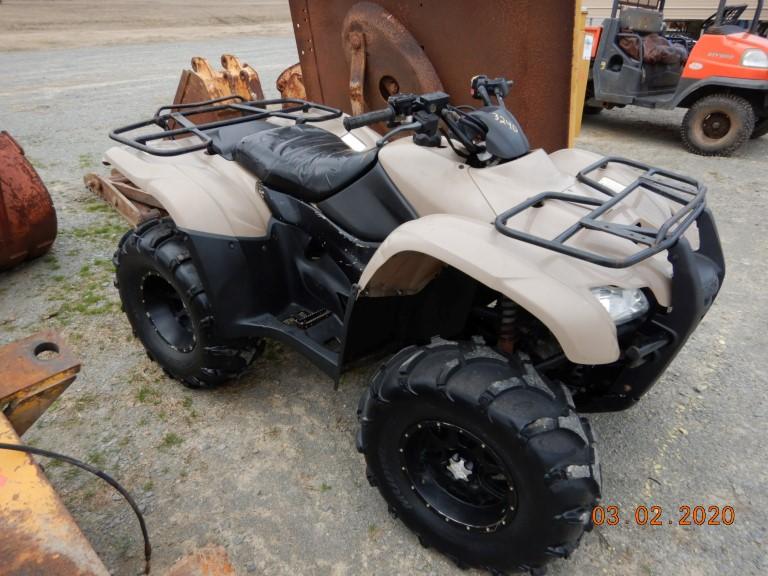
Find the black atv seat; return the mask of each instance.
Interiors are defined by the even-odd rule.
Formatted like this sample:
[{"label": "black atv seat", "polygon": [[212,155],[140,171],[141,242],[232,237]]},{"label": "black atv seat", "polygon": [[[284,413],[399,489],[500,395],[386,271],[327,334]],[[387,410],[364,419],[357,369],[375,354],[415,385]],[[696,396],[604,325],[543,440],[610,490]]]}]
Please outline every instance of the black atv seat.
[{"label": "black atv seat", "polygon": [[212,129],[204,131],[212,140],[210,146],[212,152],[221,156],[229,160],[234,160],[233,155],[236,147],[244,137],[249,136],[261,131],[275,129],[277,125],[263,120],[255,120]]},{"label": "black atv seat", "polygon": [[361,177],[377,163],[378,148],[363,152],[354,152],[337,136],[325,130],[306,124],[298,124],[258,132],[243,138],[234,150],[234,159],[258,178],[268,187],[309,203],[317,203],[329,198]]}]

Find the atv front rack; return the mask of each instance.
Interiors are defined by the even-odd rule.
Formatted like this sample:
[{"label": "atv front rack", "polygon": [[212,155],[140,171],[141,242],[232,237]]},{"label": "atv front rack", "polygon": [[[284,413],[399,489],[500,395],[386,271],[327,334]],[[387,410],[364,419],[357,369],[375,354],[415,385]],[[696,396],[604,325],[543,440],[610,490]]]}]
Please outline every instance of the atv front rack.
[{"label": "atv front rack", "polygon": [[[696,180],[639,162],[617,157],[606,157],[584,169],[577,176],[578,181],[607,196],[606,200],[592,197],[560,192],[545,192],[533,197],[498,216],[495,225],[500,234],[528,243],[598,265],[610,268],[627,268],[673,247],[706,208],[706,188]],[[562,201],[594,209],[553,239],[548,239],[515,229],[507,225],[509,220],[527,210],[540,208],[548,201]],[[681,206],[661,227],[655,228],[614,223],[601,218],[633,194],[642,190],[659,195]],[[617,258],[572,246],[566,243],[579,233],[586,230],[601,232],[623,238],[644,247],[626,258]],[[618,191],[613,190],[590,176],[596,171],[607,168],[611,164],[620,164],[643,172],[631,184]]]},{"label": "atv front rack", "polygon": [[[240,96],[232,95],[197,103],[181,104],[161,107],[151,120],[135,123],[115,130],[110,133],[111,139],[130,147],[155,156],[170,157],[208,149],[213,141],[206,131],[237,124],[274,117],[292,120],[298,124],[328,121],[342,116],[341,110],[299,99],[276,99],[256,101],[247,101]],[[173,140],[195,136],[199,141],[184,147],[162,148],[148,144],[164,140]],[[221,115],[222,113],[233,117],[210,122],[197,124],[189,118],[204,115]],[[129,135],[134,132],[153,126],[158,127],[162,130],[140,135]],[[279,105],[281,108],[271,110],[266,107]],[[318,111],[322,114],[308,115],[311,111]]]}]

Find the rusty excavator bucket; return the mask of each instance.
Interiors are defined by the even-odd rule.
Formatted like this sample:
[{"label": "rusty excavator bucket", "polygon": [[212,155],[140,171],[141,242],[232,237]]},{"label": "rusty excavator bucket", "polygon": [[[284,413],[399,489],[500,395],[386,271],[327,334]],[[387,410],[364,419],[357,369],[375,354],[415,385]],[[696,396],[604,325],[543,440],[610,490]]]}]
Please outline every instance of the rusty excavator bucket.
[{"label": "rusty excavator bucket", "polygon": [[306,89],[304,83],[301,65],[297,63],[283,71],[278,78],[276,82],[276,88],[280,93],[282,98],[297,99],[307,99]]},{"label": "rusty excavator bucket", "polygon": [[[174,101],[174,105],[198,103],[231,95],[252,101],[264,99],[264,94],[258,73],[249,64],[244,64],[235,56],[226,54],[221,57],[223,71],[215,71],[204,57],[192,57],[192,70],[183,70]],[[283,98],[291,98],[306,99],[306,93],[300,64],[296,64],[283,71],[277,79],[276,86]],[[230,112],[220,112],[215,116],[202,114],[194,119],[199,123],[225,119],[234,113]]]},{"label": "rusty excavator bucket", "polygon": [[38,257],[46,253],[51,247],[57,235],[57,222],[55,210],[48,190],[18,144],[7,132],[3,131],[0,135],[0,270],[8,269],[26,260]]},{"label": "rusty excavator bucket", "polygon": [[[259,76],[256,70],[247,64],[243,64],[236,56],[226,54],[221,57],[222,71],[216,71],[205,58],[193,57],[191,64],[192,69],[183,71],[173,103],[177,105],[182,104],[191,104],[232,95],[240,97],[247,101],[262,100],[264,96]],[[199,123],[215,121],[229,117],[233,114],[231,111],[198,116],[194,120]]]}]

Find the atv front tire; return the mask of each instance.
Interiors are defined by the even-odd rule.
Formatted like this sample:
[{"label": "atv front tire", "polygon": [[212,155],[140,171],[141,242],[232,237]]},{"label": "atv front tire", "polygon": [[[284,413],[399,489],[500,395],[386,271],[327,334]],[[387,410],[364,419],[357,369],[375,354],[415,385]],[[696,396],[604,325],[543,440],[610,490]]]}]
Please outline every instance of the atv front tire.
[{"label": "atv front tire", "polygon": [[576,414],[569,392],[563,386],[550,383],[537,374],[523,356],[510,361],[485,346],[439,342],[429,346],[407,348],[396,355],[378,371],[360,402],[358,447],[365,456],[370,482],[378,488],[394,514],[416,533],[423,545],[433,547],[452,558],[459,566],[486,569],[496,574],[519,570],[536,571],[554,558],[567,557],[577,547],[584,532],[591,529],[591,513],[600,496],[600,471],[589,423]]},{"label": "atv front tire", "polygon": [[258,349],[258,343],[236,343],[220,341],[214,335],[215,316],[187,247],[184,234],[177,229],[170,219],[156,219],[147,222],[124,236],[114,257],[116,269],[116,282],[125,312],[137,337],[141,340],[150,358],[160,364],[169,375],[191,388],[211,388],[239,376],[253,360]]},{"label": "atv front tire", "polygon": [[746,99],[734,94],[714,94],[700,99],[692,105],[684,118],[681,134],[685,146],[693,153],[704,156],[731,156],[751,138],[755,129],[756,118],[754,108]]}]

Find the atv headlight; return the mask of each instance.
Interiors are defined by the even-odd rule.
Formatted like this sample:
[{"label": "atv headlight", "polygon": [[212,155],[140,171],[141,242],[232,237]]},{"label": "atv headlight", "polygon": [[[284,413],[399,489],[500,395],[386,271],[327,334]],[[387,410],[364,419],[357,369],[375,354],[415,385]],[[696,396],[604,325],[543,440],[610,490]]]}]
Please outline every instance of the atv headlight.
[{"label": "atv headlight", "polygon": [[616,325],[624,324],[640,317],[647,313],[649,309],[649,301],[641,289],[625,289],[609,286],[607,287],[593,288],[592,293],[596,297],[612,318]]},{"label": "atv headlight", "polygon": [[768,69],[768,54],[764,51],[760,49],[749,49],[744,52],[742,56],[741,65],[749,68]]}]

